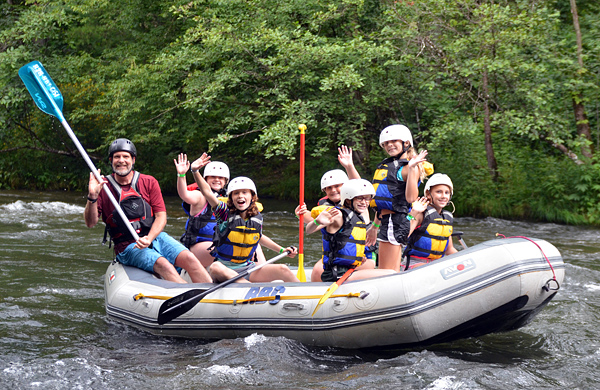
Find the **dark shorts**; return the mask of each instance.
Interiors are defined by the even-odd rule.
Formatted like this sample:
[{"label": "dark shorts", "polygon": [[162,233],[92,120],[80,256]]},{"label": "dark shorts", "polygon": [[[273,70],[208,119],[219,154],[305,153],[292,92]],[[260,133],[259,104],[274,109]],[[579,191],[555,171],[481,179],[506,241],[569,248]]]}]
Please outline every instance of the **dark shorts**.
[{"label": "dark shorts", "polygon": [[339,266],[335,266],[334,265],[335,269],[329,268],[325,268],[321,276],[321,281],[324,282],[335,282],[344,275],[344,274],[350,267]]},{"label": "dark shorts", "polygon": [[393,213],[384,215],[381,218],[381,225],[377,237],[378,241],[387,242],[393,245],[406,245],[410,228],[410,221],[406,218],[406,214]]}]

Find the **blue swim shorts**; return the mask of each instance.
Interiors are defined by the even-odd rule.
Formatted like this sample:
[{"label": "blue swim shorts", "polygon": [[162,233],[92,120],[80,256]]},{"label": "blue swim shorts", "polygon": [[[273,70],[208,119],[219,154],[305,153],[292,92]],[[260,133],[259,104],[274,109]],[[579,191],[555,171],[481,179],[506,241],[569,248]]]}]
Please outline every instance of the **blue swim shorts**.
[{"label": "blue swim shorts", "polygon": [[152,243],[152,248],[134,249],[135,243],[128,245],[125,250],[116,256],[117,261],[125,265],[136,267],[152,273],[154,265],[160,256],[166,258],[171,264],[175,265],[175,260],[179,254],[187,248],[164,232],[161,232]]}]

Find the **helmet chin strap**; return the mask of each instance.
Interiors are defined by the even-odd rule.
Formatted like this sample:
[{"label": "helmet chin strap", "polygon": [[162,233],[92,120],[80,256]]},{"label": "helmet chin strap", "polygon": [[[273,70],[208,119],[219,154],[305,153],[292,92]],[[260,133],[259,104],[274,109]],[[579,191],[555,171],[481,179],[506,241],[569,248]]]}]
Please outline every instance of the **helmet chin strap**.
[{"label": "helmet chin strap", "polygon": [[412,147],[409,142],[408,146],[405,145],[403,140],[403,147],[401,155],[405,153]]}]

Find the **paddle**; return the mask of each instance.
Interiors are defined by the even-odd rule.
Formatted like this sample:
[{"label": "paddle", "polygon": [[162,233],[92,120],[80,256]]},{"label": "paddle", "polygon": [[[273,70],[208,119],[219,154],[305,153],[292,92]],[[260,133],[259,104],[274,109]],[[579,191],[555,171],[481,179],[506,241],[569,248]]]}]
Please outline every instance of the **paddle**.
[{"label": "paddle", "polygon": [[63,104],[63,98],[61,92],[43,67],[39,61],[33,61],[19,69],[18,73],[27,88],[35,103],[43,112],[58,118],[99,183],[104,183],[103,188],[117,211],[127,226],[134,239],[138,241],[139,237],[110,190],[107,183],[103,181],[97,170],[64,117],[62,112]]},{"label": "paddle", "polygon": [[357,268],[349,268],[344,274],[344,275],[331,285],[325,293],[320,299],[315,309],[312,314],[313,317],[314,315],[321,306],[337,289],[341,284],[345,282],[348,278],[356,269]]},{"label": "paddle", "polygon": [[233,277],[207,290],[203,289],[191,289],[164,302],[159,309],[157,320],[158,324],[162,325],[184,314],[195,306],[199,302],[208,295],[260,269],[266,265],[274,262],[286,256],[291,252],[286,251],[282,253],[266,262],[244,271]]},{"label": "paddle", "polygon": [[[300,183],[299,204],[304,205],[304,182],[305,160],[305,138],[306,124],[299,124],[300,136]],[[297,277],[302,282],[306,282],[306,277],[304,269],[304,254],[303,250],[304,232],[304,216],[303,214],[299,216],[299,245],[298,266]]]}]

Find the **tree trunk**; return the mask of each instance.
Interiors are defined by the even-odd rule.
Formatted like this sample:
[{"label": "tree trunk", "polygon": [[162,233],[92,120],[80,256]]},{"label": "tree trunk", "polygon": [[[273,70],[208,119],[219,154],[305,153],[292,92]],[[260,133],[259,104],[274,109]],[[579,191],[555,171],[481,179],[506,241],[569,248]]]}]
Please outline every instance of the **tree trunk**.
[{"label": "tree trunk", "polygon": [[488,164],[488,168],[494,182],[498,179],[497,164],[492,143],[492,139],[490,119],[489,99],[488,82],[488,73],[486,68],[483,73],[482,87],[483,91],[484,103],[484,123],[485,145],[487,160]]},{"label": "tree trunk", "polygon": [[[582,155],[588,158],[593,157],[591,133],[589,123],[583,102],[583,93],[580,91],[574,93],[573,100],[573,104],[575,119],[576,120],[577,134],[583,137],[591,143],[591,144],[582,146]],[[570,0],[571,10],[576,37],[577,47],[577,57],[580,71],[584,69],[582,51],[583,51],[582,44],[582,39],[577,10],[576,0]]]}]

